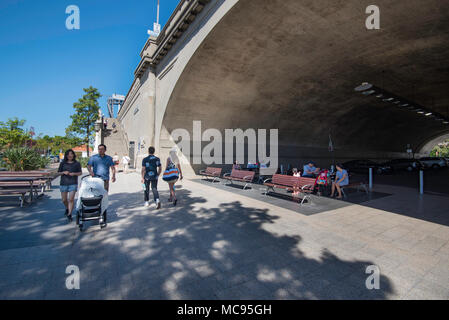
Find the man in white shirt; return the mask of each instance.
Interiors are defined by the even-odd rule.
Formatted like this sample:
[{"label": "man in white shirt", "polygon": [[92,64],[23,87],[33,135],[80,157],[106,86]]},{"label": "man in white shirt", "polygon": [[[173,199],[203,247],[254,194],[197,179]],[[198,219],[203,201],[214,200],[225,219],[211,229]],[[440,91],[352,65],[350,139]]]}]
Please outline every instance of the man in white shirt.
[{"label": "man in white shirt", "polygon": [[123,165],[123,169],[124,173],[128,173],[128,168],[130,159],[129,157],[125,155],[124,157],[123,155],[122,161]]}]

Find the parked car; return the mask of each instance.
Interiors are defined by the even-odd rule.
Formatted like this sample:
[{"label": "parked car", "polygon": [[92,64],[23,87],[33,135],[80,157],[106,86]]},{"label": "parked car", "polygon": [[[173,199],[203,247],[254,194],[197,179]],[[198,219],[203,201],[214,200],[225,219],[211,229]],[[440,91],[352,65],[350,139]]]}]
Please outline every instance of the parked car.
[{"label": "parked car", "polygon": [[344,168],[350,172],[359,173],[368,173],[369,168],[373,168],[374,172],[378,174],[381,174],[390,173],[392,168],[386,165],[380,164],[371,160],[363,159],[359,159],[361,160],[354,160],[343,163]]},{"label": "parked car", "polygon": [[415,159],[393,159],[382,164],[386,166],[390,167],[393,172],[398,171],[405,170],[410,172],[415,170],[419,170],[423,166],[421,162],[419,160]]},{"label": "parked car", "polygon": [[425,158],[420,158],[419,161],[423,164],[424,168],[428,168],[437,169],[448,166],[447,165],[447,163],[445,159],[440,157],[423,157]]},{"label": "parked car", "polygon": [[55,155],[50,155],[52,156],[49,156],[52,162],[54,163],[58,163],[60,161],[59,156]]}]

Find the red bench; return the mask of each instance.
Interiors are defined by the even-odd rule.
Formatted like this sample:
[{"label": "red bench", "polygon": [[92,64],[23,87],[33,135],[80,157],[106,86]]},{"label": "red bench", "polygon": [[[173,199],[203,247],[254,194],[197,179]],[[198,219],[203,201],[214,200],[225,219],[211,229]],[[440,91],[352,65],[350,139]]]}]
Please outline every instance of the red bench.
[{"label": "red bench", "polygon": [[200,170],[199,174],[206,177],[207,178],[213,178],[212,182],[215,182],[215,180],[220,178],[222,170],[222,168],[211,167],[207,167],[206,170]]},{"label": "red bench", "polygon": [[303,204],[305,200],[311,201],[310,195],[313,191],[315,183],[315,178],[297,177],[287,175],[275,174],[272,178],[264,181],[264,185],[268,187],[265,193],[266,196],[270,188],[274,193],[276,188],[284,189],[290,191],[297,192],[302,195],[301,204]]},{"label": "red bench", "polygon": [[227,173],[223,175],[223,178],[227,180],[231,181],[231,185],[234,181],[244,182],[245,184],[243,188],[244,191],[248,185],[253,181],[256,172],[252,171],[240,170],[233,169],[231,173]]}]

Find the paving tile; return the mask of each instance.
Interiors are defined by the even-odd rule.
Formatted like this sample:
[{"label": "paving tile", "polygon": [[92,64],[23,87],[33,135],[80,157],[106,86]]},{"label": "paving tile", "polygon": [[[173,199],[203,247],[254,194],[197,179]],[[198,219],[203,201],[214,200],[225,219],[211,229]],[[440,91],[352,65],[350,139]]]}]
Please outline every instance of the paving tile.
[{"label": "paving tile", "polygon": [[[384,210],[375,209],[379,201],[373,200],[367,205],[353,205],[308,216],[234,193],[224,192],[188,181],[183,182],[184,202],[176,208],[168,207],[157,215],[132,203],[139,193],[138,177],[132,174],[120,177],[124,185],[115,184],[111,194],[111,219],[107,229],[101,231],[95,224],[82,233],[64,221],[60,207],[59,194],[54,194],[55,202],[42,202],[31,212],[13,210],[6,220],[1,217],[0,229],[6,225],[21,232],[0,232],[0,298],[7,299],[253,299],[386,299],[447,298],[447,290],[443,283],[449,283],[449,226],[449,221],[429,199],[429,204],[434,218],[439,218],[440,224],[423,221],[423,213],[418,209],[419,203],[408,203],[406,197],[396,195],[382,200]],[[80,268],[81,290],[68,290],[65,285],[66,276],[65,269],[70,263]],[[365,268],[370,265],[379,265],[381,273],[380,290],[367,290],[365,282],[368,276]],[[398,214],[408,209],[417,219]],[[167,190],[161,189],[161,196],[167,197]],[[113,214],[117,209],[121,212],[120,217]],[[387,203],[394,198],[396,203]]]}]

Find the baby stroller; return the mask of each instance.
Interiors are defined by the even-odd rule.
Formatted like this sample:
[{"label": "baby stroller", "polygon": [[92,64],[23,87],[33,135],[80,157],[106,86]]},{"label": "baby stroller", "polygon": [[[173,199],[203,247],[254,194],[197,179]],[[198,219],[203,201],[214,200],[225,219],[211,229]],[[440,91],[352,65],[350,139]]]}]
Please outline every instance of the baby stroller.
[{"label": "baby stroller", "polygon": [[81,180],[81,185],[76,206],[77,214],[76,222],[81,232],[83,229],[83,221],[98,220],[101,228],[102,229],[107,226],[106,220],[108,204],[108,194],[104,187],[104,183],[101,178],[88,176],[84,176]]}]

